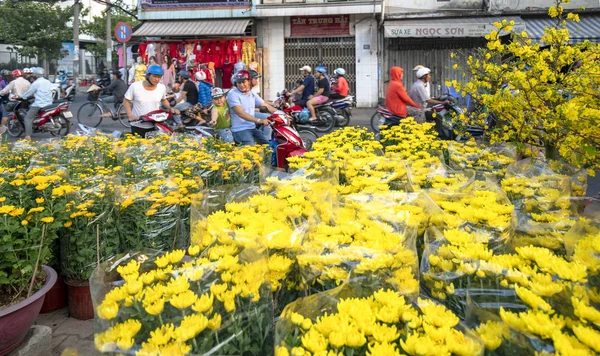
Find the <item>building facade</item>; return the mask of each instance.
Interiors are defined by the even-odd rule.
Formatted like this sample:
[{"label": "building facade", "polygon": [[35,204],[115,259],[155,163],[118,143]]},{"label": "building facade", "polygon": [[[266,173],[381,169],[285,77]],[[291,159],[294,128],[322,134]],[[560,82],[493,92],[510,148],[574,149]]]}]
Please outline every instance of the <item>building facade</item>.
[{"label": "building facade", "polygon": [[[134,31],[134,40],[142,44],[155,43],[169,46],[174,42],[188,47],[185,60],[199,63],[216,58],[215,71],[218,78],[230,73],[219,69],[224,67],[223,59],[215,52],[224,51],[223,57],[232,58],[228,55],[236,45],[251,42],[254,49],[244,60],[257,66],[262,75],[261,95],[266,99],[273,100],[281,89],[290,89],[301,76],[299,69],[305,65],[313,67],[322,63],[330,72],[339,67],[346,69],[351,90],[355,94],[358,107],[373,107],[384,92],[390,67],[396,65],[406,69],[405,82],[408,88],[414,80],[411,69],[418,64],[430,67],[433,72],[432,94],[442,94],[446,80],[463,78],[462,73],[452,69],[449,59],[451,52],[468,52],[485,45],[484,36],[493,29],[493,23],[505,19],[515,21],[515,30],[527,30],[536,38],[541,36],[548,7],[552,5],[552,0],[386,0],[239,0],[138,0],[139,18],[144,23]],[[599,21],[595,13],[582,14],[582,24],[572,32],[582,39],[600,37]],[[572,0],[566,7],[572,9],[583,7],[593,10],[599,8],[598,0]],[[222,80],[216,80],[215,84],[223,85]]]}]

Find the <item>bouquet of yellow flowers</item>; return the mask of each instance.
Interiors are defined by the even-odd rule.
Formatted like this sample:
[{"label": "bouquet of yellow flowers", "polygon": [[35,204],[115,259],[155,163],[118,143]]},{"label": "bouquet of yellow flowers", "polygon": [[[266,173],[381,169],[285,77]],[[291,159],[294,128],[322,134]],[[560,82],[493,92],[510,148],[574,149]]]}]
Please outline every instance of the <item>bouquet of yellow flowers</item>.
[{"label": "bouquet of yellow flowers", "polygon": [[180,355],[213,353],[224,354],[267,355],[273,350],[273,322],[271,290],[269,286],[268,261],[263,250],[250,248],[237,255],[225,254],[219,255],[202,253],[199,245],[192,245],[187,252],[179,249],[164,253],[148,250],[133,252],[110,259],[96,269],[91,279],[91,289],[96,313],[95,344],[98,351],[124,354],[147,355]]},{"label": "bouquet of yellow flowers", "polygon": [[[418,282],[416,278],[417,266],[417,256],[415,242],[419,225],[424,218],[410,212],[424,209],[416,204],[410,205],[415,197],[386,196],[388,193],[372,195],[350,195],[334,210],[332,219],[322,220],[320,224],[310,226],[297,257],[302,279],[310,293],[327,290],[335,287],[347,280],[360,280],[366,285],[375,287],[402,288],[418,294]],[[398,204],[404,199],[405,205]]]},{"label": "bouquet of yellow flowers", "polygon": [[442,354],[473,355],[483,355],[484,345],[475,334],[461,324],[459,318],[451,311],[429,299],[419,297],[415,302],[396,291],[384,289],[374,289],[364,285],[345,284],[335,289],[299,299],[286,307],[276,325],[275,356],[298,355],[415,355],[437,355]]},{"label": "bouquet of yellow flowers", "polygon": [[517,151],[515,147],[507,144],[497,144],[490,146],[478,143],[473,138],[466,142],[451,142],[448,146],[449,166],[457,170],[472,169],[479,173],[483,173],[486,177],[501,180],[506,172],[507,167],[511,164],[517,161]]},{"label": "bouquet of yellow flowers", "polygon": [[563,239],[564,235],[577,220],[578,212],[576,201],[571,198],[571,179],[565,175],[558,174],[551,170],[547,162],[539,160],[524,159],[509,166],[505,178],[502,182],[502,187],[511,201],[515,206],[519,222],[513,243],[515,247],[533,245],[549,248],[560,253],[565,253]]}]

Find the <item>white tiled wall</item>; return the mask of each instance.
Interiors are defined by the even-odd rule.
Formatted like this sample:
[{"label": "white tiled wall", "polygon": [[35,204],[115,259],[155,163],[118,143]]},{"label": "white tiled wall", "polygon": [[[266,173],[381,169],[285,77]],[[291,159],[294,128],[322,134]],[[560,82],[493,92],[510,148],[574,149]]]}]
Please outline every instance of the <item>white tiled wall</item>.
[{"label": "white tiled wall", "polygon": [[285,80],[284,63],[284,17],[270,18],[264,21],[262,37],[263,35],[263,98],[267,100],[272,100],[276,99],[276,93],[284,87]]},{"label": "white tiled wall", "polygon": [[369,17],[362,19],[357,15],[355,24],[356,46],[356,76],[357,80],[356,87],[356,101],[358,107],[373,107],[377,105],[378,95],[378,85],[379,81],[378,74],[378,52],[377,43],[378,29],[376,20]]}]

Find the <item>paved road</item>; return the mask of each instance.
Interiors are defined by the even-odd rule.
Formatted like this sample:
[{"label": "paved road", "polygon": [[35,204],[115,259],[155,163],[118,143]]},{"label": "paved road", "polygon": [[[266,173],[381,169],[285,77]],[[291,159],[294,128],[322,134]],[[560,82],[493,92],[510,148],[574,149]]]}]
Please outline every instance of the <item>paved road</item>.
[{"label": "paved road", "polygon": [[[375,110],[374,108],[354,108],[352,112],[352,117],[350,125],[370,128],[370,120]],[[77,112],[82,105],[87,101],[87,96],[85,92],[85,88],[82,88],[75,98],[71,105],[70,110],[73,114],[73,130],[77,129]],[[103,131],[107,132],[118,131],[124,131],[126,130],[119,122],[108,119],[104,119],[99,128]],[[597,172],[596,177],[589,177],[588,182],[588,196],[594,196],[600,193],[600,172]],[[48,134],[35,133],[32,137],[36,140],[51,138],[52,136]]]}]

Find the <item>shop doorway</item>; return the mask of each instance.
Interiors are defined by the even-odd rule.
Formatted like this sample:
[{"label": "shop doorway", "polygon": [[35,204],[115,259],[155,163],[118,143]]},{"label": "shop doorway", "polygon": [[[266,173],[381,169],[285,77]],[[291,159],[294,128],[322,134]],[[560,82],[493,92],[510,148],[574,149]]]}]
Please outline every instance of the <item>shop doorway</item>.
[{"label": "shop doorway", "polygon": [[295,83],[298,79],[302,79],[302,75],[298,69],[305,65],[309,65],[314,69],[317,65],[322,64],[326,66],[329,74],[333,73],[333,70],[339,67],[344,68],[347,74],[346,78],[349,84],[351,93],[356,93],[356,64],[355,37],[332,37],[330,38],[289,38],[285,39],[285,85],[287,90],[293,88]]}]

